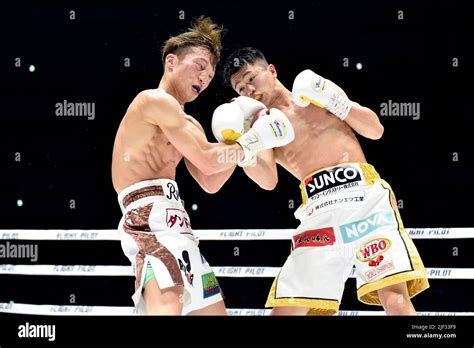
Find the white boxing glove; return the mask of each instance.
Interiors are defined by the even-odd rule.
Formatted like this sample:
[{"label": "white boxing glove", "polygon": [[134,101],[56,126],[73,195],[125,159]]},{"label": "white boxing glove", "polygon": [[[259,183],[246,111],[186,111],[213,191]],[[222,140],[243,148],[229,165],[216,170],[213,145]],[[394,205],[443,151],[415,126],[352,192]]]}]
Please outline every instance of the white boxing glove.
[{"label": "white boxing glove", "polygon": [[223,104],[216,108],[213,114],[212,121],[212,130],[215,137],[219,142],[233,142],[249,129],[251,124],[255,117],[256,113],[260,110],[265,109],[265,105],[257,100],[243,96],[235,98],[229,103]]},{"label": "white boxing glove", "polygon": [[312,71],[307,69],[297,75],[293,83],[292,92],[293,101],[300,107],[307,107],[310,103],[319,107],[324,108],[342,120],[346,118],[352,107],[352,102],[347,97],[340,95],[337,91],[333,82],[320,76]]},{"label": "white boxing glove", "polygon": [[293,127],[284,113],[277,109],[273,108],[268,110],[261,110],[259,113],[258,118],[249,130],[239,138],[236,141],[241,145],[244,152],[244,157],[238,164],[239,166],[244,167],[250,165],[258,152],[262,150],[284,146],[293,141],[295,136]]},{"label": "white boxing glove", "polygon": [[233,99],[232,102],[237,104],[243,112],[244,118],[244,133],[250,129],[252,123],[256,117],[257,112],[263,109],[266,109],[266,106],[261,102],[249,97],[244,96],[240,96]]},{"label": "white boxing glove", "polygon": [[228,103],[220,105],[216,108],[213,114],[212,121],[212,132],[216,139],[220,142],[233,142],[239,138],[244,132],[244,119],[243,112],[237,104],[233,103]]}]

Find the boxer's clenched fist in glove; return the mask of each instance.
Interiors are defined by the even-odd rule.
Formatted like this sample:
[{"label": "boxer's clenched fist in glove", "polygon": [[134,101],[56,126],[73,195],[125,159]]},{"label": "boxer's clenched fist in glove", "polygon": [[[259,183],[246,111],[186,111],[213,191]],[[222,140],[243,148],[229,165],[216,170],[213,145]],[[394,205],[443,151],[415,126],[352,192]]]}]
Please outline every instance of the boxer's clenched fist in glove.
[{"label": "boxer's clenched fist in glove", "polygon": [[333,82],[320,76],[308,69],[298,74],[293,83],[292,94],[293,100],[299,107],[307,107],[310,103],[319,107],[324,108],[342,120],[346,118],[352,106],[352,102],[347,97],[340,95],[337,91]]},{"label": "boxer's clenched fist in glove", "polygon": [[244,133],[248,131],[258,111],[266,108],[264,104],[254,99],[243,96],[235,98],[229,103],[223,104],[216,108],[213,114],[212,121],[212,131],[216,139],[220,142],[233,142],[239,138]]},{"label": "boxer's clenched fist in glove", "polygon": [[247,132],[237,139],[237,142],[242,146],[244,153],[242,160],[238,164],[239,166],[244,167],[252,163],[252,160],[259,151],[276,147],[284,146],[293,141],[295,136],[293,128],[290,122],[284,113],[277,109],[273,108],[266,110],[267,109],[262,110],[257,114],[258,118]]}]

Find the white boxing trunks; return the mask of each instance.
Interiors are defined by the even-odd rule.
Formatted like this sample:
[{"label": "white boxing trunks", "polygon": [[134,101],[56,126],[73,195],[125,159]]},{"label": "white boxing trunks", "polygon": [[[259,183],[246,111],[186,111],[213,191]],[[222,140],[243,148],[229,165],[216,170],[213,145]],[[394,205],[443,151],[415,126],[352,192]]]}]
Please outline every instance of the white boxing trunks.
[{"label": "white boxing trunks", "polygon": [[136,277],[135,292],[132,297],[138,314],[146,314],[146,308],[142,294],[145,280],[151,278],[147,274],[151,267],[155,279],[161,289],[176,286],[184,286],[183,314],[209,306],[222,300],[221,291],[214,273],[200,252],[197,238],[193,235],[189,217],[182,204],[176,182],[169,179],[145,180],[128,187],[118,194],[118,199],[123,215],[118,228],[121,238],[122,249],[131,262]]},{"label": "white boxing trunks", "polygon": [[273,284],[267,300],[266,307],[284,306],[295,306],[311,308],[311,313],[330,315],[337,313],[344,289],[344,284],[353,271],[354,264],[357,283],[357,293],[360,301],[367,304],[380,305],[377,290],[406,281],[410,298],[429,287],[426,271],[416,248],[411,239],[404,229],[394,194],[390,186],[382,179],[371,165],[366,163],[345,163],[322,169],[308,175],[300,185],[303,203],[294,215],[301,221],[292,238],[292,251]]}]

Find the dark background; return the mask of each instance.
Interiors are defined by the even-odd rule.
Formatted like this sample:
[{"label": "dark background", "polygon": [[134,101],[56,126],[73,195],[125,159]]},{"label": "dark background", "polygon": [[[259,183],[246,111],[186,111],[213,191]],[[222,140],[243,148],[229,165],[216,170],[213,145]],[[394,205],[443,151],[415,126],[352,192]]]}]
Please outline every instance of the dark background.
[{"label": "dark background", "polygon": [[[129,104],[140,90],[157,88],[162,72],[160,47],[168,37],[188,28],[192,19],[202,14],[208,15],[228,30],[223,41],[223,57],[240,47],[255,46],[264,52],[269,62],[276,64],[279,79],[289,88],[297,72],[309,68],[334,81],[344,89],[351,99],[378,112],[383,102],[421,103],[421,117],[380,117],[386,131],[381,140],[373,141],[359,137],[368,160],[391,185],[404,207],[400,209],[406,227],[472,227],[473,172],[472,137],[474,103],[471,96],[472,56],[468,51],[473,33],[468,10],[459,1],[296,1],[275,3],[251,1],[241,2],[143,2],[44,2],[23,1],[3,5],[0,14],[0,115],[2,135],[0,139],[1,176],[0,229],[114,229],[120,220],[120,212],[110,174],[112,148],[117,128]],[[298,180],[279,169],[279,186],[272,192],[261,190],[238,169],[218,194],[205,194],[180,163],[177,180],[194,229],[263,228],[293,228],[298,225],[292,214],[300,202]],[[68,304],[70,294],[76,294],[76,305],[131,305],[132,279],[128,277],[59,277],[0,275],[0,302]],[[289,253],[289,241],[234,242],[202,241],[201,249],[211,265],[281,266]],[[118,242],[44,242],[39,243],[39,264],[128,264]],[[473,280],[433,280],[431,289],[414,300],[418,310],[474,311],[474,300],[466,294],[473,289]],[[468,256],[474,242],[467,240],[415,240],[427,267],[474,267],[474,260]],[[229,307],[261,308],[272,279],[238,279],[220,278]],[[193,103],[186,106],[186,111],[202,122],[211,142],[210,119],[214,108],[236,95],[217,76],[208,89]],[[95,102],[96,114],[94,121],[83,117],[56,117],[54,104],[63,102]],[[355,279],[349,279],[341,309],[372,309],[356,301]],[[236,246],[241,248],[240,257],[232,256]],[[459,247],[459,256],[452,256],[452,247]],[[129,58],[131,67],[124,67],[124,58]],[[349,67],[343,67],[343,58],[349,58]],[[453,58],[459,58],[459,67],[453,67]],[[21,67],[15,67],[16,57],[21,58]],[[75,20],[70,20],[70,10],[75,11]],[[360,71],[355,68],[358,61],[364,66]],[[294,20],[289,20],[289,11],[294,11]],[[198,204],[196,212],[190,209],[192,204]],[[17,199],[23,200],[23,206],[17,206]],[[403,21],[397,18],[403,10]],[[29,73],[29,65],[37,69]],[[19,152],[22,161],[15,160]],[[14,263],[5,258],[2,263]]]}]

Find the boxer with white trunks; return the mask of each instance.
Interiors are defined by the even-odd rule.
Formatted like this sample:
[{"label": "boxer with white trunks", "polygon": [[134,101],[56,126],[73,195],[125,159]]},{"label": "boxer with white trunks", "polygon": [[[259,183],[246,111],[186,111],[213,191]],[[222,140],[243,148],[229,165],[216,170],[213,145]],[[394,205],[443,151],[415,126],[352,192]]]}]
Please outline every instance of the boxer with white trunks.
[{"label": "boxer with white trunks", "polygon": [[379,175],[372,165],[368,164],[354,131],[367,138],[376,140],[382,136],[384,128],[373,111],[350,100],[341,88],[310,70],[303,71],[295,78],[291,92],[278,80],[275,66],[267,62],[262,52],[254,48],[249,47],[238,50],[229,56],[224,66],[224,79],[239,95],[252,98],[271,108],[278,108],[288,117],[294,128],[295,140],[285,146],[260,152],[256,157],[256,165],[243,167],[246,174],[264,189],[273,190],[278,180],[276,164],[280,165],[301,181],[302,205],[294,214],[301,221],[292,238],[292,251],[273,284],[266,305],[273,308],[273,315],[306,314],[331,315],[337,313],[346,281],[355,265],[358,298],[362,302],[373,305],[382,305],[387,314],[404,315],[416,314],[410,298],[429,287],[426,272],[417,250],[404,228],[392,189]]},{"label": "boxer with white trunks", "polygon": [[[271,111],[254,123],[252,128],[237,138],[237,143],[233,145],[209,143],[199,122],[184,112],[184,104],[194,100],[207,88],[213,77],[221,49],[221,29],[208,18],[200,17],[190,30],[170,38],[164,45],[162,54],[164,73],[157,89],[146,90],[138,94],[130,105],[118,129],[114,145],[112,164],[112,179],[123,215],[118,227],[120,233],[123,251],[130,260],[136,277],[133,299],[138,313],[177,315],[183,314],[198,315],[227,315],[218,282],[211,268],[199,251],[198,242],[192,232],[190,219],[183,205],[175,178],[177,165],[183,158],[190,173],[203,189],[210,193],[216,192],[232,173],[238,163],[244,165],[259,152],[277,146],[282,146],[293,140],[292,127],[285,115],[277,111]],[[232,118],[243,118],[245,111],[235,104],[224,111]],[[272,130],[280,126],[286,129],[286,134],[277,134]]]}]

